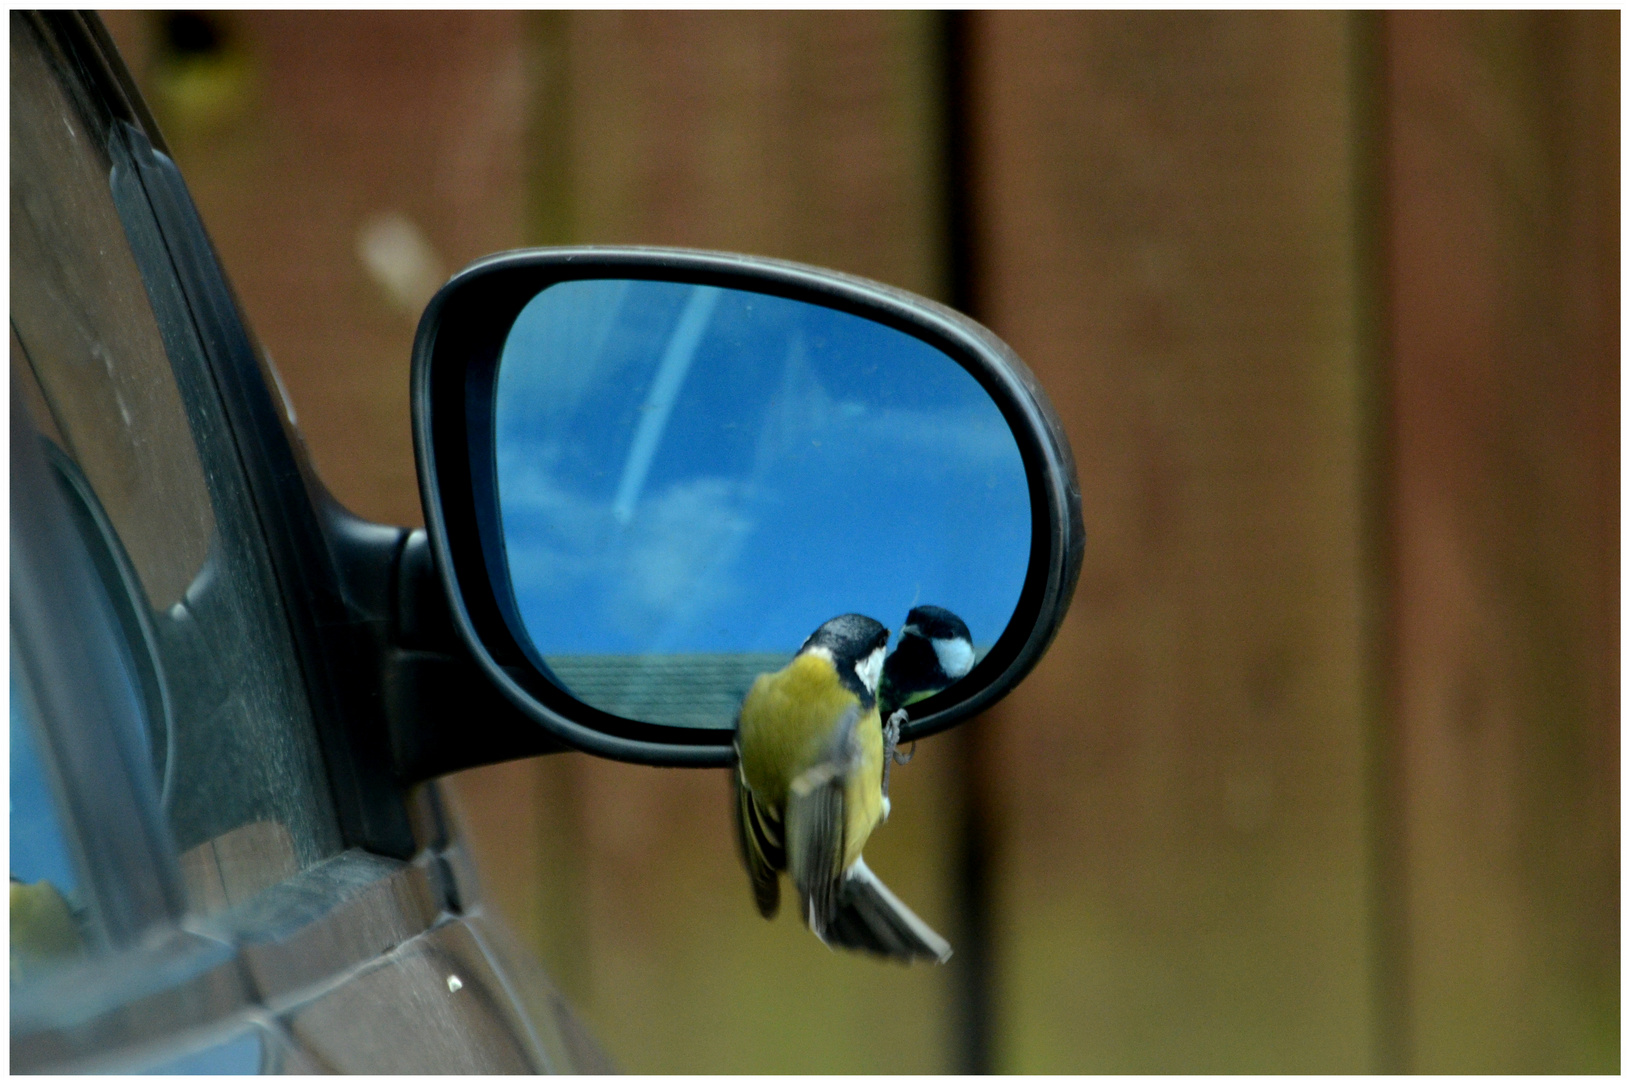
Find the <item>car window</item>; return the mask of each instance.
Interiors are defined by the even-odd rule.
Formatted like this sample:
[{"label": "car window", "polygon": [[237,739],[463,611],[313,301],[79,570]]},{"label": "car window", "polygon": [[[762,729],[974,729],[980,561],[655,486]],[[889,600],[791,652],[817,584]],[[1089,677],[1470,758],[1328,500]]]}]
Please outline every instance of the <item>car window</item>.
[{"label": "car window", "polygon": [[110,117],[77,93],[66,60],[52,52],[29,21],[13,16],[11,42],[11,347],[13,386],[52,445],[48,456],[139,669],[153,767],[193,911],[227,908],[340,849],[339,835],[285,610],[229,429],[191,322],[155,305],[153,297],[175,294],[174,280],[158,280],[155,264],[168,268],[167,258],[137,261],[129,235],[152,235],[150,212],[129,168],[118,172],[119,131]]}]

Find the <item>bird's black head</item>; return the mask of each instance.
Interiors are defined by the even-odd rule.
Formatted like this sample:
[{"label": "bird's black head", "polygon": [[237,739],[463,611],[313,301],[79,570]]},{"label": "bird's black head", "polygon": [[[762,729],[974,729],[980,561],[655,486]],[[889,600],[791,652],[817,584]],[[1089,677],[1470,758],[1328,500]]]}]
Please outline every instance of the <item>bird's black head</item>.
[{"label": "bird's black head", "polygon": [[873,705],[889,636],[889,630],[876,620],[859,614],[847,614],[831,619],[822,625],[806,640],[798,651],[798,655],[819,649],[828,654],[844,685],[858,696],[866,709]]},{"label": "bird's black head", "polygon": [[970,633],[964,622],[952,612],[944,608],[924,604],[909,611],[897,648],[885,661],[879,704],[884,718],[897,708],[908,706],[950,686],[969,671],[975,660]]},{"label": "bird's black head", "polygon": [[971,636],[965,623],[953,612],[939,606],[923,605],[911,609],[905,621],[904,633],[917,633],[929,639],[948,641],[960,640],[970,643]]}]

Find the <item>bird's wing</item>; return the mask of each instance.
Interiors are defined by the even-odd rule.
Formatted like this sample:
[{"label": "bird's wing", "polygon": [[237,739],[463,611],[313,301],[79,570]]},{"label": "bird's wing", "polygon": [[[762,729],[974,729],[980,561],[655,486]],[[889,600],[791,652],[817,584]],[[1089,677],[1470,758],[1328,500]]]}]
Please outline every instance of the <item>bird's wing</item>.
[{"label": "bird's wing", "polygon": [[823,761],[794,779],[786,809],[785,833],[788,868],[802,898],[802,916],[817,936],[828,944],[906,961],[925,959],[941,963],[950,958],[950,945],[893,895],[860,858],[843,873],[846,839],[848,783],[861,758],[857,736],[858,708],[852,707],[838,724],[837,735]]},{"label": "bird's wing", "polygon": [[827,943],[905,961],[920,959],[943,963],[950,957],[952,950],[948,943],[896,897],[859,858],[848,871],[842,882],[835,912],[821,936]]},{"label": "bird's wing", "polygon": [[786,865],[783,825],[760,805],[745,783],[739,765],[734,772],[736,833],[742,857],[748,871],[756,904],[763,917],[771,918],[777,913],[779,902],[779,873]]},{"label": "bird's wing", "polygon": [[860,756],[856,729],[861,714],[857,704],[848,708],[837,722],[835,735],[822,761],[793,779],[787,803],[785,826],[787,867],[802,899],[801,915],[815,934],[825,939],[825,928],[836,915],[846,847],[847,781]]},{"label": "bird's wing", "polygon": [[827,763],[805,772],[793,782],[787,806],[786,825],[788,867],[802,900],[801,916],[817,936],[825,938],[825,928],[835,916],[839,891],[845,842],[846,808],[845,775]]}]

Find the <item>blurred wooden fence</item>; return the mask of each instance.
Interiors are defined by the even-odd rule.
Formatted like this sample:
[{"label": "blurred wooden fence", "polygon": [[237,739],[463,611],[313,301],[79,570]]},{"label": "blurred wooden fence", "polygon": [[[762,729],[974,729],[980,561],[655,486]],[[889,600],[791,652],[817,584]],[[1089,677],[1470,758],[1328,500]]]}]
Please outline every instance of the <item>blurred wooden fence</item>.
[{"label": "blurred wooden fence", "polygon": [[[925,743],[869,860],[931,922],[965,930],[965,837],[983,837],[988,1065],[1022,1071],[1614,1071],[1619,1068],[1619,19],[1618,14],[600,13],[228,13],[203,46],[154,15],[109,13],[288,389],[322,475],[358,513],[419,522],[406,404],[412,325],[357,257],[358,235],[387,212],[420,230],[431,268],[523,243],[640,242],[743,250],[828,265],[969,305],[1035,368],[1063,416],[1078,460],[1090,541],[1072,614],[1041,668],[973,730]],[[572,756],[481,769],[453,780],[492,899],[537,948],[623,1066],[636,1071],[954,1071],[976,1062],[958,969],[904,970],[828,953],[794,923],[756,918],[732,850],[722,774],[655,771]]]}]

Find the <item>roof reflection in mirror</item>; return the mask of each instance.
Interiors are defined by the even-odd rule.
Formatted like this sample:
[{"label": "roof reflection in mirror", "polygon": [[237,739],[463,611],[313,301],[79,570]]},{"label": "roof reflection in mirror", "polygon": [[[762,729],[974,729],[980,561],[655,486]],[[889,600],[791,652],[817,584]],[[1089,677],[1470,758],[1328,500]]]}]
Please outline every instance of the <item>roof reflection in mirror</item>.
[{"label": "roof reflection in mirror", "polygon": [[534,665],[575,698],[614,716],[669,726],[729,729],[754,676],[782,666],[814,627],[842,612],[863,612],[891,627],[897,645],[908,611],[926,605],[951,610],[965,623],[978,657],[998,638],[1015,612],[1029,566],[1033,515],[1023,457],[1001,411],[976,379],[955,360],[909,333],[832,308],[740,289],[647,280],[587,279],[554,283],[523,307],[502,348],[493,402],[495,475],[511,629]]}]

